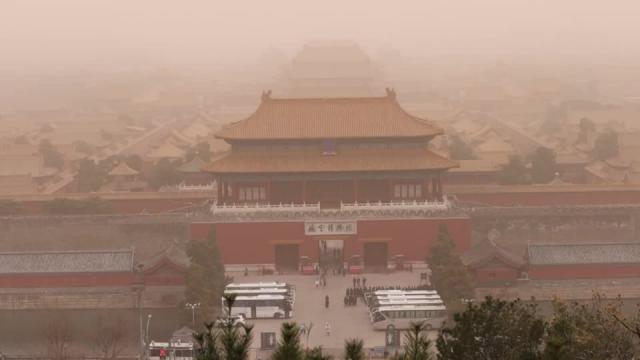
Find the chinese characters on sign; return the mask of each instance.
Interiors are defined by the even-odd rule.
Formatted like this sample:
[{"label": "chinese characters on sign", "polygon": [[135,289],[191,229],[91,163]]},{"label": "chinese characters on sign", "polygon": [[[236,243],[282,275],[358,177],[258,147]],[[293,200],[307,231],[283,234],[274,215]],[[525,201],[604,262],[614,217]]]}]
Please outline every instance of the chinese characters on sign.
[{"label": "chinese characters on sign", "polygon": [[305,235],[346,235],[357,234],[357,221],[306,221],[305,224]]}]

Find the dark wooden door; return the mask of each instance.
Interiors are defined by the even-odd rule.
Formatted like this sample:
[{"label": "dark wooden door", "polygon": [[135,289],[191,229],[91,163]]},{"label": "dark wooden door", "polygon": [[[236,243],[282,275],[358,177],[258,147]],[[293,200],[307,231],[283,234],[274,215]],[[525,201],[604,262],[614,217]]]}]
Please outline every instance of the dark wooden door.
[{"label": "dark wooden door", "polygon": [[284,244],[280,245],[275,245],[275,262],[276,268],[280,271],[297,271],[299,268],[299,245],[295,244]]},{"label": "dark wooden door", "polygon": [[366,269],[376,271],[385,271],[387,267],[388,255],[388,244],[385,242],[374,242],[370,243],[364,243],[364,265]]}]

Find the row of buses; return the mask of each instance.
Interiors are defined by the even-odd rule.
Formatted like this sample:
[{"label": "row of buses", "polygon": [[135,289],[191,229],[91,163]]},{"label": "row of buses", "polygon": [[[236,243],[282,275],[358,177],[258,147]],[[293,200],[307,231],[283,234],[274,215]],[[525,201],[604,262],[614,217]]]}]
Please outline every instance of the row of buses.
[{"label": "row of buses", "polygon": [[374,329],[378,330],[401,329],[409,329],[411,323],[424,322],[427,329],[436,329],[441,327],[447,317],[446,308],[442,300],[436,291],[432,290],[379,290],[365,294],[365,300],[369,307],[369,316]]},{"label": "row of buses", "polygon": [[[279,319],[290,318],[293,314],[293,308],[295,304],[295,289],[292,285],[281,282],[261,282],[257,283],[232,283],[225,286],[224,295],[235,295],[235,300],[232,305],[231,310],[231,316],[242,316],[247,319],[274,318]],[[224,297],[222,299],[222,309],[228,309],[228,305]]]}]

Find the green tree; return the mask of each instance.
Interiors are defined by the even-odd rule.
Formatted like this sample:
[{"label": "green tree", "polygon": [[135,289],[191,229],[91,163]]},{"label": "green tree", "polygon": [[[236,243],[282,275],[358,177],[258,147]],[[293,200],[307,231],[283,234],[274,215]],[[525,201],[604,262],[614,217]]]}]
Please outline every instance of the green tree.
[{"label": "green tree", "polygon": [[231,309],[235,300],[235,295],[231,296],[224,296],[225,302],[227,306],[224,317],[217,323],[205,322],[205,330],[201,332],[197,332],[193,335],[195,342],[194,350],[196,359],[201,360],[247,360],[249,356],[249,352],[253,337],[252,332],[253,326],[244,324],[237,326],[231,316]]},{"label": "green tree", "polygon": [[158,189],[163,186],[171,185],[175,185],[179,183],[181,179],[181,174],[177,171],[177,167],[180,165],[180,161],[171,161],[167,159],[162,159],[157,162],[151,170],[149,178],[149,183],[153,188]]},{"label": "green tree", "polygon": [[599,135],[595,141],[592,155],[594,159],[601,160],[605,160],[617,156],[619,152],[618,135],[614,131],[609,131]]},{"label": "green tree", "polygon": [[309,349],[305,350],[304,360],[330,360],[333,358],[332,357],[323,353],[322,347],[318,346],[311,349]]},{"label": "green tree", "polygon": [[194,341],[194,355],[195,360],[222,360],[218,346],[218,342],[219,334],[213,323],[206,323],[204,331],[193,333]]},{"label": "green tree", "polygon": [[461,303],[461,299],[467,299],[473,297],[473,289],[471,277],[459,256],[456,252],[455,244],[451,237],[445,224],[440,224],[438,230],[437,239],[426,260],[432,272],[432,282],[447,305],[452,311]]},{"label": "green tree", "polygon": [[548,183],[554,179],[556,171],[556,156],[553,150],[543,147],[539,147],[535,152],[532,158],[531,176],[534,183]]},{"label": "green tree", "polygon": [[587,143],[589,139],[589,135],[594,133],[596,129],[595,125],[591,119],[584,117],[580,119],[579,126],[579,132],[578,136],[577,143]]},{"label": "green tree", "polygon": [[77,173],[75,176],[77,190],[81,192],[91,192],[98,191],[107,181],[108,174],[105,168],[97,164],[91,159],[82,159],[79,164]]},{"label": "green tree", "polygon": [[349,339],[345,341],[344,352],[344,360],[365,360],[363,340],[359,339]]},{"label": "green tree", "polygon": [[194,146],[189,149],[188,150],[185,156],[186,162],[193,160],[196,156],[206,162],[210,161],[211,157],[211,153],[210,144],[206,142],[199,142]]},{"label": "green tree", "polygon": [[[212,309],[219,306],[221,297],[223,293],[225,282],[224,266],[221,259],[216,239],[215,227],[212,225],[208,240],[193,240],[188,244],[187,253],[190,259],[190,264],[186,276],[185,298],[188,303],[199,303],[204,307],[208,309]],[[199,313],[206,313],[211,311],[202,311]]]},{"label": "green tree", "polygon": [[584,304],[573,302],[567,304],[560,302],[554,302],[554,313],[549,325],[545,343],[544,360],[575,359],[596,359],[629,360],[633,359],[635,346],[633,334],[618,320],[621,306],[620,300],[606,306],[600,296],[596,295],[591,302]]},{"label": "green tree", "polygon": [[507,301],[487,297],[480,305],[469,303],[465,311],[454,315],[454,325],[450,327],[445,326],[441,331],[436,343],[439,360],[491,360],[495,359],[506,360],[519,360],[540,359],[546,324],[538,314],[535,304],[525,304],[519,300]]},{"label": "green tree", "polygon": [[0,199],[0,216],[11,216],[18,215],[22,214],[24,210],[19,202],[9,199]]},{"label": "green tree", "polygon": [[455,160],[471,160],[475,158],[473,151],[467,143],[463,141],[461,137],[457,135],[452,135],[450,138],[451,142],[449,147],[450,157]]},{"label": "green tree", "polygon": [[520,156],[514,155],[509,158],[509,162],[502,166],[500,177],[501,183],[505,185],[513,185],[528,184],[529,182],[526,165]]},{"label": "green tree", "polygon": [[38,149],[39,153],[43,156],[44,166],[51,167],[59,169],[63,169],[65,161],[63,156],[57,149],[49,140],[45,139],[40,142]]},{"label": "green tree", "polygon": [[430,360],[434,358],[432,354],[431,347],[432,346],[431,342],[427,337],[427,332],[426,334],[427,326],[423,321],[418,323],[412,323],[409,329],[404,336],[403,353],[394,357],[394,360]]},{"label": "green tree", "polygon": [[280,340],[272,356],[272,360],[302,360],[304,355],[302,347],[300,343],[300,329],[294,322],[284,322],[281,327],[280,336]]}]

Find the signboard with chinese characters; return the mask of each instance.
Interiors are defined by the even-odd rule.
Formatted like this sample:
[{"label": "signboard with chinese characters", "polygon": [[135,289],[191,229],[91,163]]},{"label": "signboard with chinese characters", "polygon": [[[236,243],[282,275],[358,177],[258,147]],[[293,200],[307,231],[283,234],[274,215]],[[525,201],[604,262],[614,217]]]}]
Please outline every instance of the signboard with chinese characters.
[{"label": "signboard with chinese characters", "polygon": [[350,235],[357,234],[357,221],[305,221],[305,235]]}]

